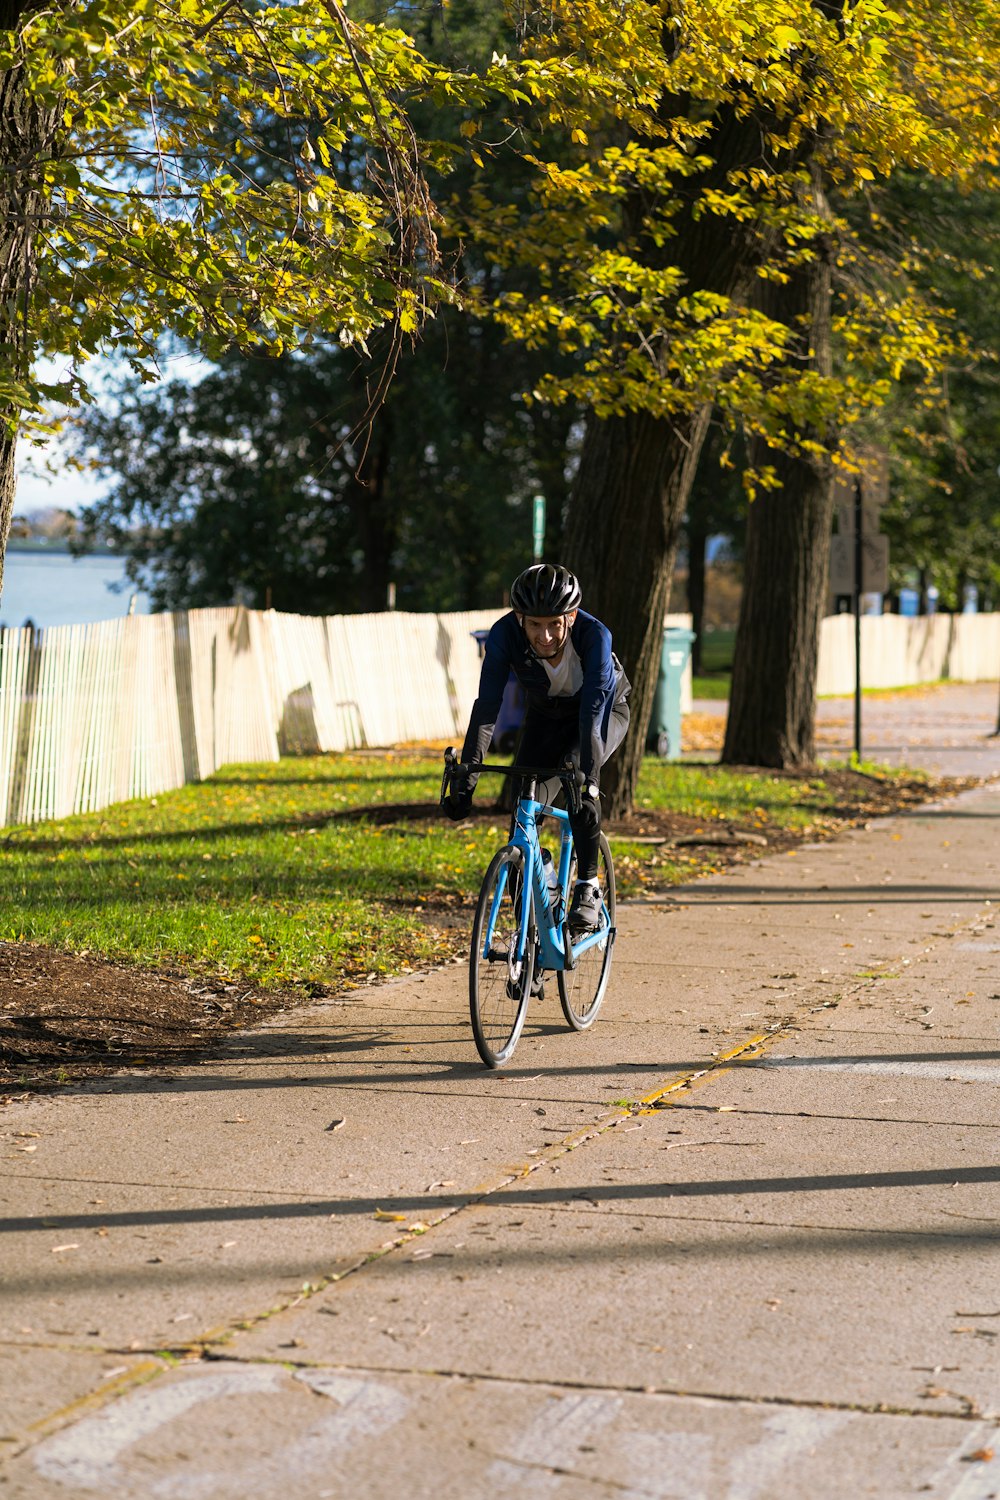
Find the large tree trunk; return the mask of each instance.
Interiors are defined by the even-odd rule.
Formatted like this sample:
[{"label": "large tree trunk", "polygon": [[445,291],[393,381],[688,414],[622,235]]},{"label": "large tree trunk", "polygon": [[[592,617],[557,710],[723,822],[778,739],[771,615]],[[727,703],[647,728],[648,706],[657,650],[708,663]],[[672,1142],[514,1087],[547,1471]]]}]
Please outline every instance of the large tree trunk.
[{"label": "large tree trunk", "polygon": [[631,809],[659,672],[663,634],[679,528],[710,415],[708,406],[682,422],[666,423],[645,413],[588,422],[563,555],[582,581],[584,607],[604,621],[612,631],[615,650],[632,682],[630,733],[602,776],[603,801],[610,817],[624,816]]},{"label": "large tree trunk", "polygon": [[730,705],[721,763],[794,769],[815,763],[815,697],[820,625],[826,598],[832,511],[832,483],[817,465],[771,451],[766,458],[777,469],[782,487],[753,501],[748,519],[743,593],[734,654]]},{"label": "large tree trunk", "polygon": [[[39,109],[25,90],[23,67],[16,65],[0,73],[0,373],[21,382],[29,375],[35,346],[30,324],[36,236],[46,203],[39,185],[41,162],[52,154],[58,119],[57,111]],[[15,401],[0,401],[0,588],[2,592],[4,558],[13,512],[16,484],[16,438],[22,410]],[[19,0],[0,0],[0,29],[12,33],[36,5]]]},{"label": "large tree trunk", "polygon": [[695,677],[701,674],[706,580],[707,535],[703,524],[692,522],[689,512],[687,531],[688,567],[687,590],[688,611],[691,615],[694,638],[691,655],[692,673]]},{"label": "large tree trunk", "polygon": [[[810,766],[815,760],[815,694],[820,625],[826,600],[833,502],[832,470],[827,458],[785,455],[757,442],[750,451],[755,468],[769,463],[777,472],[780,488],[764,492],[751,504],[747,524],[744,584],[734,656],[729,716],[722,755],[722,763],[788,768]],[[824,253],[792,273],[784,285],[768,282],[760,300],[768,315],[802,331],[792,346],[799,356],[793,368],[828,374],[831,368],[831,280],[829,263]],[[829,433],[808,430],[797,436],[828,441]]]},{"label": "large tree trunk", "polygon": [[[14,511],[16,487],[16,436],[13,430],[0,430],[0,594],[2,594],[5,552]],[[6,426],[16,421],[16,414],[6,409],[0,409],[0,422]]]}]

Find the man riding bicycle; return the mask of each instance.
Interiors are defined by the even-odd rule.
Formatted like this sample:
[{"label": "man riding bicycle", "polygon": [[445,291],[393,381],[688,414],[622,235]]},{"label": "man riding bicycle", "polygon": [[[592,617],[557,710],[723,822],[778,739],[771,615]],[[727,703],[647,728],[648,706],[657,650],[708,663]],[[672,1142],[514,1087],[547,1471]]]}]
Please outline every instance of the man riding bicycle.
[{"label": "man riding bicycle", "polygon": [[[443,808],[456,821],[469,813],[478,776],[474,767],[486,758],[511,669],[522,686],[526,702],[525,724],[513,765],[555,767],[571,760],[585,776],[580,811],[570,816],[577,861],[577,879],[568,917],[571,934],[577,937],[598,928],[602,904],[597,877],[601,813],[599,795],[599,771],[624,738],[629,722],[629,682],[611,647],[611,635],[606,626],[579,608],[582,595],[578,579],[564,567],[538,563],[523,571],[510,588],[511,611],[495,623],[487,636],[478,696],[472,710],[460,760],[468,769],[456,772]],[[551,803],[559,788],[558,779],[538,785],[538,800]]]}]

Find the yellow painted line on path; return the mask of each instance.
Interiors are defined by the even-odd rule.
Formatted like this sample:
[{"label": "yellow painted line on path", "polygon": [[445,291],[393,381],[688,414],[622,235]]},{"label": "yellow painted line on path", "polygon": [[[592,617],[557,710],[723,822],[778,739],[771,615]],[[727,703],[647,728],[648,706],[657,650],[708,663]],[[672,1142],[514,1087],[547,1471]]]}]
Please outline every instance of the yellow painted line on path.
[{"label": "yellow painted line on path", "polygon": [[[149,1381],[171,1367],[165,1361],[154,1359],[144,1359],[128,1368],[120,1370],[89,1392],[26,1427],[20,1438],[15,1436],[6,1456],[16,1456],[44,1438],[83,1417],[100,1410],[112,1400]],[[93,1350],[106,1359],[111,1357],[108,1351]]]},{"label": "yellow painted line on path", "polygon": [[[632,1110],[615,1110],[545,1146],[532,1160],[507,1167],[496,1177],[456,1196],[465,1200],[428,1217],[422,1238],[457,1215],[479,1207],[508,1187],[564,1154],[587,1144],[637,1114],[652,1114],[679,1101],[685,1094],[763,1053],[790,1033],[788,1022],[772,1031],[755,1035],[711,1059],[704,1067],[690,1071],[643,1096]],[[338,1271],[318,1276],[294,1297],[257,1314],[211,1330],[187,1344],[176,1346],[169,1351],[179,1364],[199,1362],[253,1328],[298,1307],[324,1291],[416,1241],[418,1234],[408,1229],[390,1241],[359,1255]],[[15,1454],[93,1411],[99,1410],[124,1393],[177,1367],[171,1362],[146,1359],[75,1401],[30,1426],[14,1450]]]},{"label": "yellow painted line on path", "polygon": [[731,1071],[732,1065],[751,1060],[767,1051],[769,1047],[789,1034],[788,1027],[784,1026],[771,1031],[753,1036],[725,1052],[719,1054],[704,1068],[693,1070],[668,1084],[642,1097],[639,1101],[640,1106],[639,1113],[648,1114],[666,1106],[663,1101],[673,1102],[670,1096],[687,1092],[694,1088],[702,1085],[717,1076]]}]

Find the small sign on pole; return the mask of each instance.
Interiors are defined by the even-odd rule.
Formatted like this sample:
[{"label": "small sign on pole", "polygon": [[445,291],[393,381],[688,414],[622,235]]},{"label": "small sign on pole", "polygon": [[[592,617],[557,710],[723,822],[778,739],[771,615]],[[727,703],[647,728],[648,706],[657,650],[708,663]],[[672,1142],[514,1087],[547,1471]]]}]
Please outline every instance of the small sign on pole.
[{"label": "small sign on pole", "polygon": [[533,558],[536,562],[542,559],[544,547],[546,512],[546,501],[544,495],[535,495],[533,502]]},{"label": "small sign on pole", "polygon": [[[888,539],[884,534],[861,532],[861,567],[860,594],[885,593],[888,587]],[[830,572],[830,590],[837,595],[854,594],[854,581],[856,540],[853,527],[848,531],[842,531],[831,539]]]}]

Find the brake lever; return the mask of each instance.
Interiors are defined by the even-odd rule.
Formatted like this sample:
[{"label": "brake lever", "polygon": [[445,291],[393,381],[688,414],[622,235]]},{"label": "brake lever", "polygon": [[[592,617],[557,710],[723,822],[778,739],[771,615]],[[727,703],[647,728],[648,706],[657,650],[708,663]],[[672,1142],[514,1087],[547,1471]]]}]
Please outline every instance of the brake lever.
[{"label": "brake lever", "polygon": [[581,811],[582,803],[581,789],[584,785],[586,779],[582,771],[570,762],[565,765],[561,774],[563,784],[566,789],[570,812],[575,816]]},{"label": "brake lever", "polygon": [[444,803],[450,789],[451,779],[458,762],[454,747],[448,747],[444,752],[445,765],[442,777],[440,796],[440,804]]}]

